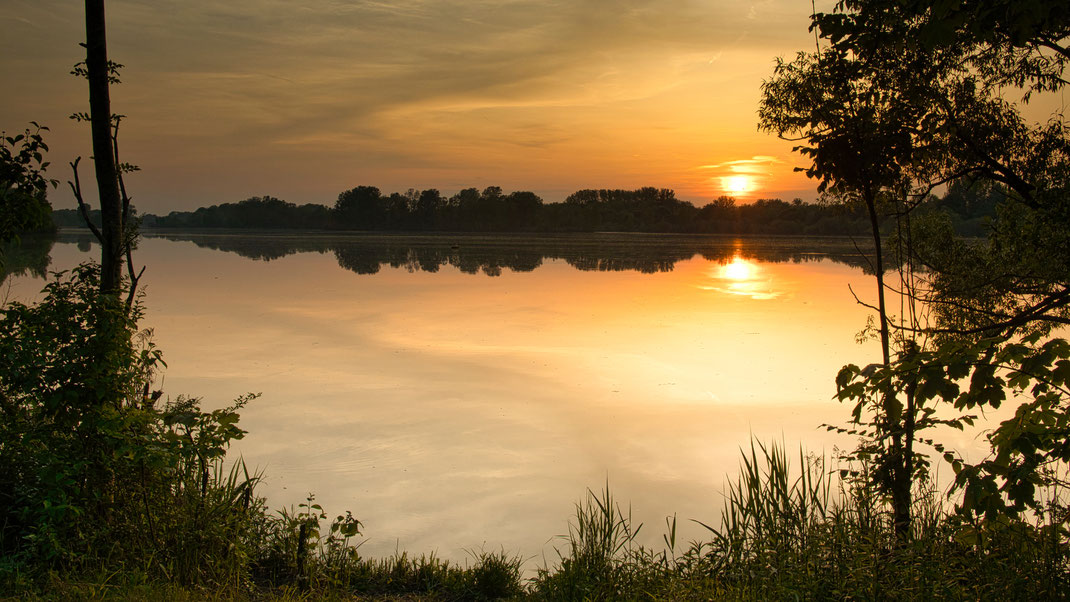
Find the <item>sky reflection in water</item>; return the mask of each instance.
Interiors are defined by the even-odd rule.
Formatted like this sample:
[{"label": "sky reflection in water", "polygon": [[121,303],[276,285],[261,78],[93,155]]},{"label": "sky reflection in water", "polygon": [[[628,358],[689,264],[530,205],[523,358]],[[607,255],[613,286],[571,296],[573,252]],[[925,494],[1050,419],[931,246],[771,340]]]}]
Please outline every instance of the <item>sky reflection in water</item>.
[{"label": "sky reflection in water", "polygon": [[[267,472],[263,490],[273,506],[297,504],[311,491],[330,514],[350,510],[366,524],[365,555],[388,555],[399,549],[464,561],[470,548],[505,549],[529,557],[554,559],[550,537],[564,532],[575,500],[608,481],[619,500],[630,504],[650,543],[659,543],[664,516],[679,515],[682,540],[703,535],[688,519],[717,521],[726,476],[735,476],[740,449],[753,437],[830,454],[836,441],[818,425],[843,422],[849,409],[832,400],[835,373],[843,364],[875,361],[876,348],[854,343],[867,315],[846,289],[865,290],[871,281],[857,268],[827,259],[763,261],[744,243],[721,241],[721,247],[638,263],[561,250],[542,256],[531,271],[496,268],[492,278],[449,261],[452,245],[420,255],[399,251],[371,274],[359,275],[339,264],[342,254],[370,267],[367,250],[272,253],[281,258],[260,262],[185,241],[147,238],[140,244],[138,259],[146,264],[147,320],[169,365],[163,385],[167,395],[203,395],[206,407],[219,407],[249,390],[264,393],[243,412],[242,425],[251,432],[234,451]],[[88,256],[75,245],[60,243],[53,248],[52,269],[70,266]],[[14,297],[31,298],[42,282],[22,276],[12,284]],[[666,271],[612,270],[613,265],[661,265]]]}]

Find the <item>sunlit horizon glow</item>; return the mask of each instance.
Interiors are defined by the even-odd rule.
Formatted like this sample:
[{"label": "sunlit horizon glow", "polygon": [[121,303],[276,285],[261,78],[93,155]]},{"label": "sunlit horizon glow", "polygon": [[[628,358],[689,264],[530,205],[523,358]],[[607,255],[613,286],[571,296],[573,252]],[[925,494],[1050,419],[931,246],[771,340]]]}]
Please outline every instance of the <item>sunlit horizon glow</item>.
[{"label": "sunlit horizon glow", "polygon": [[[668,0],[635,0],[624,7],[593,1],[514,0],[505,4],[490,0],[291,0],[286,2],[193,0],[163,4],[134,0],[108,0],[108,58],[124,65],[121,84],[112,87],[112,111],[125,115],[120,135],[122,160],[142,168],[125,179],[139,212],[165,213],[270,194],[295,203],[333,204],[340,193],[359,185],[377,186],[385,193],[434,188],[448,196],[468,187],[534,191],[547,202],[559,202],[578,189],[671,188],[679,198],[700,206],[727,194],[746,204],[760,198],[815,199],[816,184],[794,169],[807,161],[791,151],[793,144],[756,128],[761,83],[772,76],[775,60],[814,46],[808,26],[813,6],[788,0],[747,4]],[[83,156],[83,178],[92,172],[89,127],[68,117],[88,108],[86,81],[69,75],[72,65],[84,59],[84,13],[80,3],[57,0],[14,0],[0,4],[0,81],[17,83],[17,93],[0,95],[0,130],[17,134],[33,120],[46,126],[51,166],[46,175],[61,181],[49,198],[55,208],[74,208],[68,163]],[[1026,110],[1037,111],[1061,100],[1035,97]],[[815,9],[828,11],[834,3],[822,0]],[[95,186],[82,186],[91,203]]]},{"label": "sunlit horizon glow", "polygon": [[[755,129],[761,79],[771,76],[774,60],[812,43],[807,31],[810,6],[779,0],[747,6],[678,0],[638,0],[624,8],[593,2],[547,4],[545,0],[434,2],[428,0],[362,1],[296,0],[284,3],[194,0],[162,6],[137,0],[108,0],[108,58],[125,65],[120,84],[112,88],[112,110],[126,116],[120,133],[122,160],[141,166],[126,182],[140,211],[162,213],[269,194],[292,202],[333,204],[340,192],[359,185],[377,186],[385,192],[435,188],[448,196],[466,187],[529,190],[554,203],[583,188],[633,189],[646,186],[675,189],[678,198],[700,205],[729,194],[746,203],[758,197],[814,198],[814,185],[792,170],[791,144]],[[34,120],[49,127],[50,178],[70,179],[66,163],[83,156],[83,177],[92,170],[88,128],[67,118],[88,105],[84,81],[67,74],[83,56],[84,19],[80,3],[21,0],[0,5],[5,34],[0,43],[0,79],[18,83],[18,93],[0,96],[1,129],[17,133]],[[71,192],[61,185],[49,195],[55,208],[74,208]],[[747,176],[734,187],[721,187],[722,177]]]}]

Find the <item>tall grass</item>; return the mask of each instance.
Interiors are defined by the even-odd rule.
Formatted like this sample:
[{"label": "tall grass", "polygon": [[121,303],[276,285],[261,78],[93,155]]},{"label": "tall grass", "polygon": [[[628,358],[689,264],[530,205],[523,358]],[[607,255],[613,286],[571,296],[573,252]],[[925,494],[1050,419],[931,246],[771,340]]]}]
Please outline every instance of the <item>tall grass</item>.
[{"label": "tall grass", "polygon": [[568,524],[567,546],[564,551],[558,550],[558,563],[553,569],[546,567],[539,569],[537,578],[533,582],[535,596],[557,600],[600,600],[615,599],[629,589],[633,566],[629,560],[635,549],[634,540],[643,525],[632,528],[630,508],[626,514],[614,500],[607,485],[598,495],[589,489],[584,500],[576,505],[575,518]]},{"label": "tall grass", "polygon": [[794,467],[782,446],[755,443],[743,455],[739,477],[728,486],[720,523],[706,526],[709,540],[693,542],[678,555],[675,551],[675,518],[667,521],[664,550],[652,550],[636,544],[630,515],[617,506],[607,488],[578,504],[566,545],[554,566],[541,568],[530,586],[529,597],[547,600],[839,600],[1057,600],[1070,598],[1070,536],[1065,491],[1052,491],[1048,506],[1027,520],[970,521],[952,511],[950,504],[928,483],[920,483],[915,493],[913,532],[905,544],[896,541],[889,505],[860,480],[843,481],[824,458],[799,453]]},{"label": "tall grass", "polygon": [[[347,513],[330,521],[312,497],[300,506],[269,514],[255,495],[248,504],[247,527],[226,551],[218,545],[229,535],[218,523],[226,508],[245,507],[247,484],[256,480],[240,467],[210,473],[208,495],[191,486],[189,503],[205,509],[202,548],[167,552],[167,559],[136,569],[118,565],[59,579],[38,576],[36,589],[13,579],[24,592],[45,592],[44,599],[91,598],[149,599],[164,595],[170,599],[220,598],[306,600],[310,599],[511,600],[1060,600],[1070,598],[1070,539],[1065,487],[1049,489],[1046,504],[1028,520],[970,521],[952,511],[948,501],[926,483],[915,492],[914,527],[908,542],[897,542],[887,503],[858,480],[842,480],[823,457],[785,453],[783,446],[754,443],[742,456],[739,474],[727,487],[720,520],[706,526],[707,537],[681,547],[676,537],[676,517],[666,519],[663,546],[651,549],[636,542],[643,525],[634,523],[630,509],[618,504],[607,485],[578,502],[555,560],[537,569],[535,578],[523,583],[521,558],[502,552],[472,551],[470,564],[456,565],[432,555],[411,556],[405,552],[377,560],[359,555],[360,523]],[[165,526],[186,534],[181,544],[188,545],[196,524],[175,522]],[[162,575],[151,567],[167,567]],[[186,588],[175,584],[189,578]]]}]

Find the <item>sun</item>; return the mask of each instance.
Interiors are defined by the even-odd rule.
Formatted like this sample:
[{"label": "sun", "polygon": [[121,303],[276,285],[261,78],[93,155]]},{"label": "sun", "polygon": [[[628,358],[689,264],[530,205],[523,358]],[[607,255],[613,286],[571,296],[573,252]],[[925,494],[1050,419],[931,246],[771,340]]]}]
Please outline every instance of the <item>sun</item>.
[{"label": "sun", "polygon": [[744,175],[733,175],[727,176],[721,178],[721,184],[723,189],[727,192],[734,195],[742,195],[753,190],[753,185],[750,178]]}]

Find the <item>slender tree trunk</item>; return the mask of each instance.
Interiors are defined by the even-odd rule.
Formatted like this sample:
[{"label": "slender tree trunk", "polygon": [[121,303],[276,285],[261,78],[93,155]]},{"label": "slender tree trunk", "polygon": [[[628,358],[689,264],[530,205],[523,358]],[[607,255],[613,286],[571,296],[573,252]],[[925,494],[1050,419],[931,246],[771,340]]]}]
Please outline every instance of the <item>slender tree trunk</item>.
[{"label": "slender tree trunk", "polygon": [[102,222],[101,259],[101,291],[106,294],[115,294],[120,290],[123,255],[123,240],[122,205],[111,128],[111,115],[109,89],[109,70],[106,43],[106,28],[104,0],[85,0],[86,24],[86,67],[89,86],[91,126],[94,160]]},{"label": "slender tree trunk", "polygon": [[[892,497],[894,529],[898,540],[903,541],[909,532],[911,519],[911,468],[904,455],[903,436],[903,407],[892,390],[885,391],[883,404],[886,423],[885,428],[891,444],[889,483]],[[890,354],[891,345],[885,295],[883,253],[874,192],[864,190],[865,200],[870,219],[872,235],[875,247],[875,266],[878,295],[878,306],[880,337],[883,363],[886,367],[891,365]]]}]

